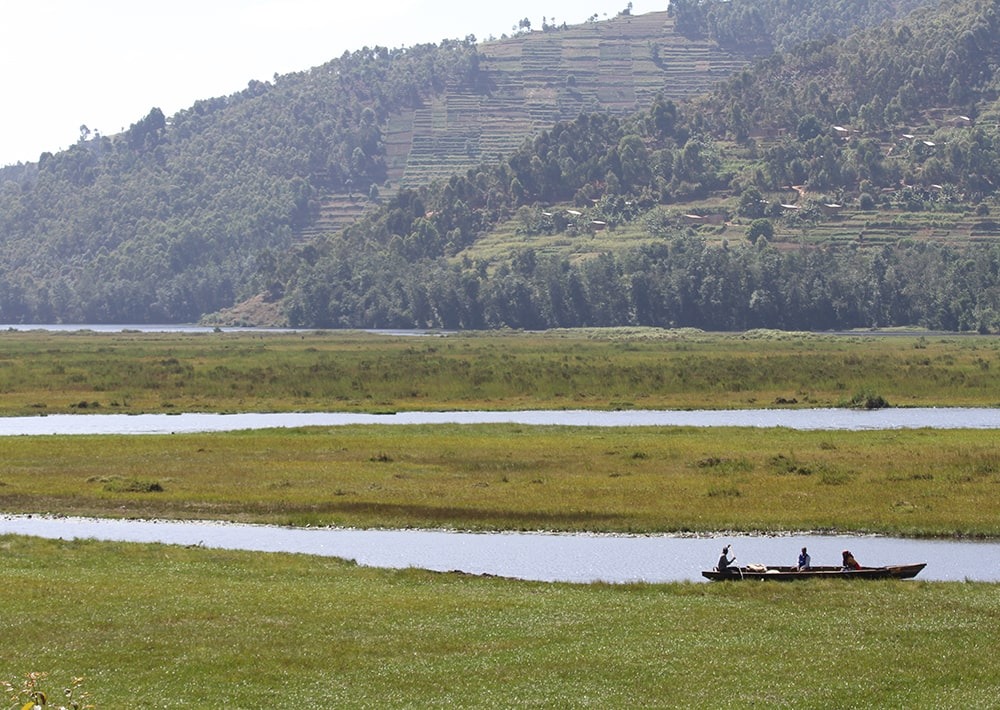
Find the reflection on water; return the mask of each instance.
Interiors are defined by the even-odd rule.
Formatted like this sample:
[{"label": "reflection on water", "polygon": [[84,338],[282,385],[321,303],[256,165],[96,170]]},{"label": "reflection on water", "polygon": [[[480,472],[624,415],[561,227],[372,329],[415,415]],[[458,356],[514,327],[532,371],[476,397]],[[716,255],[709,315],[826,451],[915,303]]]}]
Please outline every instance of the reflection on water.
[{"label": "reflection on water", "polygon": [[367,414],[334,412],[213,414],[202,413],[162,414],[65,414],[41,416],[0,418],[0,435],[150,434],[212,432],[270,428],[359,425],[476,424],[510,423],[515,424],[609,427],[660,426],[790,428],[800,430],[872,430],[926,428],[951,429],[1000,429],[1000,409],[976,408],[914,408],[874,410],[826,409],[689,410],[640,410],[618,411],[572,410],[405,412],[389,414]]},{"label": "reflection on water", "polygon": [[841,550],[849,547],[862,564],[873,566],[919,562],[928,563],[917,579],[933,581],[1000,581],[1000,543],[902,539],[877,537],[807,535],[699,537],[523,533],[467,533],[409,530],[305,529],[207,522],[179,522],[7,516],[0,518],[0,534],[12,533],[50,538],[85,538],[146,543],[153,542],[266,552],[301,553],[355,560],[360,565],[390,568],[414,567],[437,571],[456,571],[542,581],[631,583],[644,582],[703,581],[699,572],[715,565],[723,544],[730,544],[740,563],[794,564],[800,547],[808,546],[814,565],[839,564]]}]

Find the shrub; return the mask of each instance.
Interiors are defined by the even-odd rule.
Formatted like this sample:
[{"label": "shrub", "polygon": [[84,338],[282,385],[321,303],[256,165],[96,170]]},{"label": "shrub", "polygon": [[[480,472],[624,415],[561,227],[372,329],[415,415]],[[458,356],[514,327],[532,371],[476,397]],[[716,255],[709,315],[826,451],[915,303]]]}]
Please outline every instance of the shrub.
[{"label": "shrub", "polygon": [[882,396],[867,388],[865,388],[854,395],[849,404],[851,408],[874,409],[886,408],[890,406],[888,402]]},{"label": "shrub", "polygon": [[104,490],[117,493],[128,492],[144,493],[161,492],[165,489],[158,481],[148,481],[132,478],[123,478],[115,477],[110,480],[106,481],[104,486]]}]

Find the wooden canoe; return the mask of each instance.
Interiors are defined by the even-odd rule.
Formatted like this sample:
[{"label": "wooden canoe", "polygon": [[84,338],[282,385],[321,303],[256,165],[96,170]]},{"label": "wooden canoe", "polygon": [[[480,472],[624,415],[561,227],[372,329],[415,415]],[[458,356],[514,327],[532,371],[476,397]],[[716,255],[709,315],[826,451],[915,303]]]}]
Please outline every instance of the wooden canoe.
[{"label": "wooden canoe", "polygon": [[813,578],[876,579],[884,579],[888,578],[903,579],[913,578],[925,567],[926,563],[895,565],[879,567],[865,567],[849,570],[839,566],[817,566],[801,571],[792,566],[763,566],[758,565],[731,568],[727,573],[720,573],[716,569],[703,571],[701,576],[714,581],[766,580],[781,581],[793,581]]}]

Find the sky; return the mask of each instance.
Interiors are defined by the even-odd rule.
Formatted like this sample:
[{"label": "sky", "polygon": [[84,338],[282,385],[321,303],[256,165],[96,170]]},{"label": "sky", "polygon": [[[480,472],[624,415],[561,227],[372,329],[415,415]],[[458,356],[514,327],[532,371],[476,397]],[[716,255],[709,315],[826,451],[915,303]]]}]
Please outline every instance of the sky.
[{"label": "sky", "polygon": [[[0,35],[0,166],[37,161],[41,152],[66,149],[80,138],[82,126],[108,136],[121,132],[158,106],[168,117],[198,100],[232,94],[245,88],[250,80],[272,80],[274,75],[305,70],[366,46],[400,47],[473,35],[480,41],[510,33],[523,17],[537,29],[544,21],[577,24],[596,14],[601,19],[613,17],[629,5],[629,0],[518,0],[481,3],[464,0],[371,0],[362,3],[339,0],[173,0],[168,3],[150,3],[134,0],[5,0]],[[633,14],[665,10],[668,0],[631,0]]]}]

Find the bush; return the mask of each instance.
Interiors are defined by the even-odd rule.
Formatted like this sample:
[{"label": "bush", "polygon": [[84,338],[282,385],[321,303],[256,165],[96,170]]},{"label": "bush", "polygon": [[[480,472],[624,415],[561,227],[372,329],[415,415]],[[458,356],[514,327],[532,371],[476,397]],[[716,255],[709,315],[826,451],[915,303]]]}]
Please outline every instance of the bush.
[{"label": "bush", "polygon": [[150,481],[131,478],[124,479],[119,477],[115,477],[106,481],[104,487],[105,491],[117,493],[152,493],[163,492],[164,488],[158,481]]},{"label": "bush", "polygon": [[877,409],[886,408],[890,406],[888,402],[880,395],[869,389],[863,389],[854,395],[849,404],[853,408],[870,409]]}]

